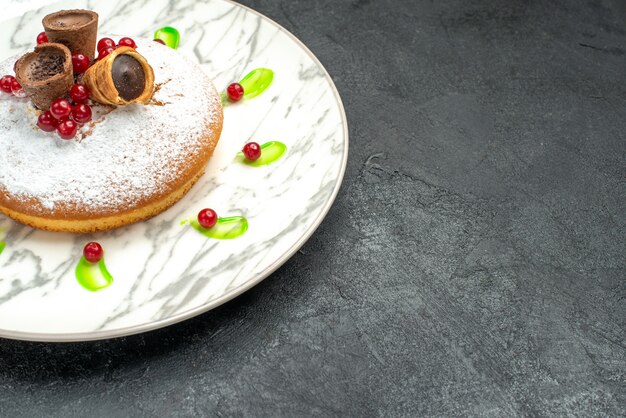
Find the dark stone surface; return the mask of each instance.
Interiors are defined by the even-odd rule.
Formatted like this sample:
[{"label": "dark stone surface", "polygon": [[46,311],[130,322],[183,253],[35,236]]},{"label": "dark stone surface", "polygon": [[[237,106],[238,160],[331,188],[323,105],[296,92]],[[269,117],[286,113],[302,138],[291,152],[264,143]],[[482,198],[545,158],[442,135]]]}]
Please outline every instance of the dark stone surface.
[{"label": "dark stone surface", "polygon": [[315,52],[333,76],[345,102],[351,130],[351,154],[343,189],[325,222],[297,256],[255,289],[217,310],[181,324],[143,335],[103,342],[59,345],[0,341],[0,407],[3,416],[240,416],[464,416],[617,416],[626,414],[626,87],[626,4],[621,0],[440,0],[436,1],[392,0],[266,0],[244,2],[289,28]]}]

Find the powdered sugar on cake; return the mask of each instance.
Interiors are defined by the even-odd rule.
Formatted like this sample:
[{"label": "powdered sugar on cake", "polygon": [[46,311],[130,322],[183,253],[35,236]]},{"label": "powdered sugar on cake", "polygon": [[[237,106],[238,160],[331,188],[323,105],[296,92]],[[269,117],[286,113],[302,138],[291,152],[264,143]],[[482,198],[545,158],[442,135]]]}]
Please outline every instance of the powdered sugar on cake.
[{"label": "powdered sugar on cake", "polygon": [[[112,109],[94,105],[94,125],[86,124],[74,140],[64,141],[55,133],[46,133],[37,128],[37,114],[29,101],[3,94],[0,101],[0,180],[0,186],[15,198],[37,199],[43,207],[52,210],[61,202],[71,202],[91,210],[108,210],[130,205],[140,199],[154,195],[167,183],[180,175],[171,167],[183,164],[190,154],[200,149],[199,141],[208,123],[218,117],[219,105],[214,87],[200,68],[170,48],[148,40],[137,40],[138,50],[154,68],[157,91],[150,105],[133,104]],[[15,58],[0,63],[0,74],[12,74]]]}]

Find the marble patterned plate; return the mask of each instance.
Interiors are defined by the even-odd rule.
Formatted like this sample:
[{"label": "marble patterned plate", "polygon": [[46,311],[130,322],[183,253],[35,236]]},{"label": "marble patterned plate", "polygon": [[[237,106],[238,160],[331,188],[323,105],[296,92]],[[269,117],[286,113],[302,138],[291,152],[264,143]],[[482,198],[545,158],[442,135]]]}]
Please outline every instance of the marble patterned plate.
[{"label": "marble patterned plate", "polygon": [[[293,255],[313,233],[328,211],[338,191],[346,165],[348,148],[347,122],[340,98],[328,74],[309,50],[279,25],[243,6],[224,0],[174,2],[165,0],[123,0],[106,2],[75,0],[52,3],[3,22],[0,32],[0,60],[32,47],[43,16],[58,9],[89,8],[100,14],[100,33],[115,33],[132,36],[151,37],[154,30],[167,25],[177,27],[182,34],[180,52],[199,61],[219,90],[257,67],[272,68],[275,73],[274,82],[266,92],[256,98],[225,109],[225,125],[221,140],[203,178],[182,201],[152,220],[105,233],[78,235],[37,231],[0,217],[0,240],[7,244],[0,256],[0,337],[47,341],[72,341],[102,339],[142,332],[175,323],[207,311],[233,298],[260,282]],[[214,207],[220,215],[244,216],[249,222],[249,230],[240,238],[229,240],[208,239],[180,221],[194,217],[202,207]],[[106,264],[114,279],[111,285],[97,292],[88,291],[77,282],[75,271],[84,244],[92,240],[100,241],[106,250]],[[287,153],[277,162],[268,166],[252,167],[236,162],[236,154],[247,141],[280,141],[288,146]]]}]

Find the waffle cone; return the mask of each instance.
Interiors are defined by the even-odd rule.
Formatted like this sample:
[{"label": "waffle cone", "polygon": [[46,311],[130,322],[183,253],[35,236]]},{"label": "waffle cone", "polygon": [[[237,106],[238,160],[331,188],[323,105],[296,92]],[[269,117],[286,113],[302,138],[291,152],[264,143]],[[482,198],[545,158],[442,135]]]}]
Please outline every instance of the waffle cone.
[{"label": "waffle cone", "polygon": [[47,36],[50,42],[60,43],[66,45],[72,53],[82,53],[89,57],[91,61],[94,59],[96,46],[98,25],[98,17],[97,13],[87,10],[62,10],[45,16],[42,22]]},{"label": "waffle cone", "polygon": [[[91,92],[91,99],[100,103],[110,105],[124,105],[132,103],[148,103],[152,98],[155,92],[154,77],[154,72],[152,68],[145,58],[134,49],[129,47],[118,47],[115,51],[110,54],[90,67],[84,75],[83,82],[87,85]],[[143,93],[135,99],[128,101],[120,97],[119,93],[114,83],[112,76],[112,68],[115,58],[123,54],[128,55],[136,59],[142,66],[145,76],[145,85]]]},{"label": "waffle cone", "polygon": [[[36,107],[43,110],[48,109],[54,100],[67,94],[74,82],[72,62],[70,50],[65,45],[54,43],[44,43],[35,47],[34,52],[27,53],[18,60],[15,68],[17,81],[21,84],[28,96]],[[57,66],[56,72],[50,70],[51,66]]]}]

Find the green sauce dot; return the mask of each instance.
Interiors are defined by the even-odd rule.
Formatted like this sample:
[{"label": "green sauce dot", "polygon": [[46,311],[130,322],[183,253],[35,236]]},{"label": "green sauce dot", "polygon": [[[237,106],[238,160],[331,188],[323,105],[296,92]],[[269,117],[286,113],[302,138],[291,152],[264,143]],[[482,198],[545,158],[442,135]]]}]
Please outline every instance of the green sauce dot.
[{"label": "green sauce dot", "polygon": [[270,164],[275,162],[282,158],[287,150],[287,146],[283,143],[278,141],[271,141],[261,145],[261,157],[254,161],[248,161],[245,157],[242,151],[237,154],[237,160],[242,163],[250,166],[257,167]]},{"label": "green sauce dot", "polygon": [[107,287],[113,283],[113,278],[107,269],[103,258],[97,263],[91,263],[82,256],[76,267],[75,271],[78,282],[86,289],[93,292],[101,290]]},{"label": "green sauce dot", "polygon": [[187,221],[194,229],[209,238],[225,240],[237,238],[245,234],[248,229],[248,223],[247,219],[241,216],[234,216],[230,217],[218,218],[217,222],[212,228],[204,228],[198,223],[197,219],[194,219]]},{"label": "green sauce dot", "polygon": [[[243,99],[249,100],[262,94],[272,83],[274,78],[274,74],[273,70],[266,68],[258,68],[253,70],[249,73],[238,83],[242,85],[244,92]],[[226,92],[221,92],[222,103],[225,105],[229,104],[228,96]]]},{"label": "green sauce dot", "polygon": [[272,83],[274,76],[273,70],[265,68],[257,68],[248,73],[240,82],[240,83],[244,89],[244,99],[251,99],[263,93]]}]

